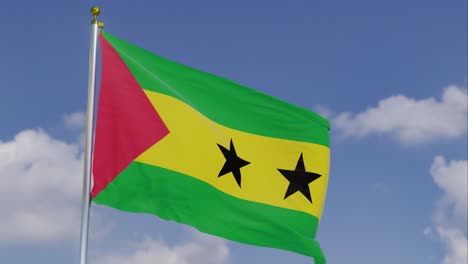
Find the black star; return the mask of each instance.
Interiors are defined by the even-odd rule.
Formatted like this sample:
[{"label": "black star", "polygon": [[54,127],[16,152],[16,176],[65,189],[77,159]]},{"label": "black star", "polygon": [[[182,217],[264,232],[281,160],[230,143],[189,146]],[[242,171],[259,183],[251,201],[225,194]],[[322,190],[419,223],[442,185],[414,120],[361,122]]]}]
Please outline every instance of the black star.
[{"label": "black star", "polygon": [[220,149],[222,152],[226,160],[223,167],[219,173],[218,177],[220,177],[230,172],[232,172],[233,175],[240,188],[241,186],[241,177],[240,168],[241,168],[251,163],[238,157],[235,150],[232,139],[231,138],[230,145],[230,150],[219,144],[217,144]]},{"label": "black star", "polygon": [[291,170],[278,169],[279,172],[289,181],[289,185],[285,195],[284,199],[288,198],[291,195],[299,191],[312,203],[312,200],[308,184],[322,176],[316,173],[311,172],[307,172],[305,169],[302,152],[297,163],[295,170],[291,171]]}]

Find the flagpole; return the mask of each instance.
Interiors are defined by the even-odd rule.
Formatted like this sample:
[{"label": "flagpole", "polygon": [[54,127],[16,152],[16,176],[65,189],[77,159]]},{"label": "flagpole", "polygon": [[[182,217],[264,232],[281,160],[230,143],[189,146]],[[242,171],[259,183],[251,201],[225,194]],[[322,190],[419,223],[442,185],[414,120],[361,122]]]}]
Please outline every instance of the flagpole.
[{"label": "flagpole", "polygon": [[90,205],[91,201],[90,197],[91,185],[92,161],[93,142],[94,120],[95,91],[96,73],[97,42],[99,30],[103,25],[101,22],[98,22],[97,17],[100,13],[100,9],[97,7],[91,7],[91,13],[93,16],[91,31],[90,49],[89,58],[88,85],[87,111],[86,116],[86,126],[84,165],[82,199],[81,227],[80,242],[80,264],[87,264],[88,235],[89,231],[89,225]]}]

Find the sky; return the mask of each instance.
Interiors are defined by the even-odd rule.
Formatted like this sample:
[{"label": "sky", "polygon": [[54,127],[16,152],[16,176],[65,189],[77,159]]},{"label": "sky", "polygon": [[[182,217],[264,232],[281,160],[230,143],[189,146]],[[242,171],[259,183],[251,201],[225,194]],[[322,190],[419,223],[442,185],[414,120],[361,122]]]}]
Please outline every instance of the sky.
[{"label": "sky", "polygon": [[[98,5],[103,10],[100,18],[108,32],[169,59],[224,77],[320,113],[331,122],[331,166],[327,198],[317,237],[330,263],[383,264],[405,263],[426,264],[467,264],[467,104],[467,1],[404,0],[384,1],[358,0],[292,1],[149,1],[137,0],[25,1],[3,1],[0,11],[0,31],[4,37],[0,43],[0,256],[0,263],[37,263],[58,264],[79,262],[79,238],[84,136],[91,6]],[[285,251],[246,245],[202,234],[190,227],[143,214],[132,214],[92,204],[89,251],[89,264],[253,264],[314,263],[311,258]]]}]

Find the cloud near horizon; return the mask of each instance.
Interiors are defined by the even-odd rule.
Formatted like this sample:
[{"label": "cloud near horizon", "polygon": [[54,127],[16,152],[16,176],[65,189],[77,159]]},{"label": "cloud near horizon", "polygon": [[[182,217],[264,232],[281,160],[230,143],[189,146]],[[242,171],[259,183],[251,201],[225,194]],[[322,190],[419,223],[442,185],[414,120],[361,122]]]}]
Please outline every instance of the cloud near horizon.
[{"label": "cloud near horizon", "polygon": [[20,132],[10,141],[0,142],[0,182],[0,209],[2,213],[0,217],[0,243],[8,243],[29,242],[51,240],[62,240],[77,237],[79,233],[80,213],[83,161],[82,153],[78,145],[74,143],[68,143],[52,138],[45,132],[41,130],[25,130]]},{"label": "cloud near horizon", "polygon": [[114,251],[104,256],[97,258],[95,263],[100,264],[152,264],[156,263],[173,264],[225,264],[229,263],[230,252],[226,240],[193,231],[191,238],[186,241],[174,246],[167,245],[164,241],[158,240],[147,239],[133,245],[133,251],[126,254],[118,253]]},{"label": "cloud near horizon", "polygon": [[[443,191],[443,195],[437,203],[434,215],[435,232],[446,248],[444,258],[442,264],[464,264],[468,263],[468,253],[467,226],[468,216],[467,218],[468,204],[467,190],[468,182],[468,160],[448,161],[442,156],[436,156],[432,164],[430,171],[432,177],[435,182]],[[433,232],[428,232],[424,231],[428,234]]]}]

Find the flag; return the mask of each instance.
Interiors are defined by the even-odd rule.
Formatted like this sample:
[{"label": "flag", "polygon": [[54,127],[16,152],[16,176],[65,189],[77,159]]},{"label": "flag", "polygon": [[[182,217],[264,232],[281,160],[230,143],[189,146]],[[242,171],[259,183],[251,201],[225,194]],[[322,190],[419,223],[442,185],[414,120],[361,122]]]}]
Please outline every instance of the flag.
[{"label": "flag", "polygon": [[243,243],[287,250],[314,257],[316,263],[325,263],[325,258],[315,237],[324,206],[329,170],[329,122],[315,113],[223,78],[188,67],[161,57],[102,31],[100,37],[102,53],[102,73],[96,127],[93,163],[93,187],[91,195],[94,202],[129,212],[151,213],[163,218],[192,226],[203,232]]}]

